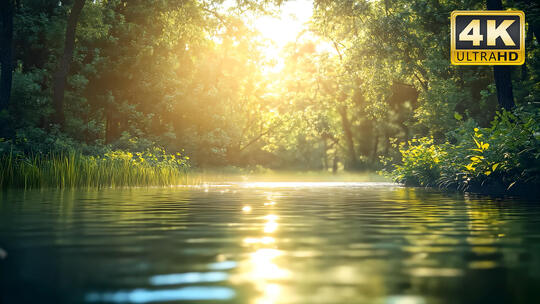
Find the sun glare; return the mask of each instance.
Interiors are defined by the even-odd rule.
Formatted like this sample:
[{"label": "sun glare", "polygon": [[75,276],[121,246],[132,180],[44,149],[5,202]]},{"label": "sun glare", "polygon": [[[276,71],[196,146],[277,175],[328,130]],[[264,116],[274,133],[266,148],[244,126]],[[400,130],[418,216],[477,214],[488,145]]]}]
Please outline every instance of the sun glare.
[{"label": "sun glare", "polygon": [[299,36],[308,26],[307,24],[312,16],[312,12],[313,2],[306,0],[285,2],[280,8],[280,14],[277,16],[261,16],[251,21],[252,26],[261,33],[262,37],[266,39],[271,43],[263,50],[264,55],[270,60],[274,60],[275,66],[269,71],[278,72],[283,66],[283,60],[281,54],[282,49],[289,43],[296,41]]},{"label": "sun glare", "polygon": [[276,43],[278,47],[282,47],[287,43],[295,41],[299,34],[306,28],[306,24],[312,16],[312,1],[301,0],[299,1],[293,1],[284,3],[281,7],[279,16],[275,17],[271,16],[263,16],[254,20],[253,24],[257,30],[259,30],[264,37],[269,39]]}]

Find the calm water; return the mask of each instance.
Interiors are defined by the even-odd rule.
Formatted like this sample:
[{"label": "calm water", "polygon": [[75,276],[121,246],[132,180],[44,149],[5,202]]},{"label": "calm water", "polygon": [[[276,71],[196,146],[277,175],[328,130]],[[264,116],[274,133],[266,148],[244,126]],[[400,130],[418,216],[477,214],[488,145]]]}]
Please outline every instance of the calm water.
[{"label": "calm water", "polygon": [[0,303],[152,303],[156,302],[207,303],[540,303],[540,204],[510,199],[477,198],[377,183],[232,183],[221,185],[159,189],[60,191],[5,191],[0,193],[0,246],[9,254],[0,263]]}]

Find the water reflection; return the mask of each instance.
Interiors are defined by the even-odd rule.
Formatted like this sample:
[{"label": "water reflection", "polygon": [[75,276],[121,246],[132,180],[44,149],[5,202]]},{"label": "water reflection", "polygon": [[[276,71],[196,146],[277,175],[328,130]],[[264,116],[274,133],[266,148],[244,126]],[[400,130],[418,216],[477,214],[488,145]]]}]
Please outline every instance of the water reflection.
[{"label": "water reflection", "polygon": [[275,215],[271,214],[267,216],[265,216],[266,222],[264,226],[264,233],[272,233],[276,231],[278,227],[278,225],[276,221],[279,218]]},{"label": "water reflection", "polygon": [[396,296],[392,296],[386,297],[383,301],[383,303],[388,304],[425,304],[426,302],[424,298],[419,296],[405,295],[394,295]]},{"label": "water reflection", "polygon": [[217,262],[209,264],[208,267],[209,269],[214,270],[228,270],[237,267],[238,263],[234,261],[220,261],[222,262]]},{"label": "water reflection", "polygon": [[237,183],[237,184],[247,188],[265,188],[269,189],[280,188],[322,188],[341,187],[345,187],[349,188],[354,187],[360,187],[364,188],[388,186],[396,187],[400,185],[394,183],[380,182],[328,182],[316,181],[314,182],[251,182]]},{"label": "water reflection", "polygon": [[171,188],[87,191],[49,191],[3,192],[0,196],[0,246],[10,254],[0,262],[0,303],[78,303],[82,302],[143,303],[159,302],[288,303],[540,303],[537,291],[540,281],[540,205],[525,201],[443,194],[423,189],[415,189],[375,183],[254,183]]},{"label": "water reflection", "polygon": [[246,276],[252,280],[256,281],[256,284],[262,284],[266,285],[266,280],[273,280],[285,278],[288,274],[287,270],[279,267],[275,262],[275,259],[283,254],[283,252],[276,249],[262,248],[250,254],[249,266],[251,269],[247,271]]},{"label": "water reflection", "polygon": [[[275,214],[271,213],[261,217],[263,224],[262,234],[255,237],[247,237],[243,240],[244,244],[249,245],[252,250],[248,255],[249,259],[244,262],[244,269],[242,273],[236,277],[236,282],[248,282],[253,285],[259,295],[253,303],[260,304],[271,304],[275,303],[279,300],[282,288],[277,282],[282,281],[290,276],[290,272],[278,264],[276,260],[283,255],[283,251],[279,250],[276,242],[276,238],[268,235],[276,233],[278,226],[278,221],[279,217]],[[265,192],[267,202],[263,202],[261,211],[269,210],[273,210],[277,203],[275,200],[280,196],[271,192]],[[258,223],[253,223],[255,228]],[[252,187],[252,184],[247,187]]]},{"label": "water reflection", "polygon": [[150,279],[150,284],[155,285],[168,285],[187,284],[198,283],[217,282],[224,281],[228,278],[228,274],[223,272],[205,272],[201,273],[197,272],[192,272],[188,273],[168,274],[152,276]]},{"label": "water reflection", "polygon": [[256,238],[248,237],[244,239],[244,243],[249,244],[254,244],[258,243],[263,244],[268,244],[275,243],[275,239],[272,237],[264,236],[266,237]]},{"label": "water reflection", "polygon": [[126,303],[144,303],[159,302],[188,300],[192,301],[199,300],[227,300],[231,299],[235,296],[235,292],[231,288],[221,287],[203,287],[193,286],[174,289],[158,290],[137,289],[132,291],[123,291],[107,293],[90,293],[85,296],[85,301],[90,302],[103,302]]}]

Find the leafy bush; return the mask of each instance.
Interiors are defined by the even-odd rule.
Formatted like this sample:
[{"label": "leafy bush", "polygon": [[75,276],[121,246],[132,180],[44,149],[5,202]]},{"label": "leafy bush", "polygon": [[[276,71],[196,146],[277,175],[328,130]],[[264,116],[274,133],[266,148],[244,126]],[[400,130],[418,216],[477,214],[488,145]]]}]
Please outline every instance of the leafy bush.
[{"label": "leafy bush", "polygon": [[401,161],[386,172],[396,181],[410,185],[430,186],[467,191],[478,191],[500,189],[504,192],[515,191],[535,190],[540,183],[540,126],[535,123],[540,117],[538,110],[526,110],[522,108],[512,112],[498,112],[490,127],[484,128],[471,128],[471,123],[463,123],[461,127],[450,135],[455,144],[446,143],[435,144],[432,138],[413,139],[406,144],[400,144]]},{"label": "leafy bush", "polygon": [[435,185],[435,181],[440,177],[441,169],[440,160],[447,153],[438,146],[433,143],[433,138],[425,138],[413,139],[407,142],[407,144],[403,143],[399,144],[399,151],[401,154],[401,164],[395,166],[394,170],[390,174],[396,182],[403,183],[407,185],[414,185],[431,186]]}]

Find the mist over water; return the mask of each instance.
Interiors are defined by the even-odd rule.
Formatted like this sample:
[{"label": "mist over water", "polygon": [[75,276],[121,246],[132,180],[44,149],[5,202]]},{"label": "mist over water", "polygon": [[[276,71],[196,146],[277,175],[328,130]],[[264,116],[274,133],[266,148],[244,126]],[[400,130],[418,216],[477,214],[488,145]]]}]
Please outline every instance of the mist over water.
[{"label": "mist over water", "polygon": [[431,190],[407,188],[384,182],[319,181],[315,180],[278,182],[270,180],[240,181],[184,187],[66,191],[48,190],[24,191],[11,189],[0,194],[0,245],[9,255],[0,262],[0,303],[13,303],[312,303],[533,303],[539,300],[537,289],[540,284],[540,205],[533,202],[509,198],[474,197],[460,194],[444,194]]}]

